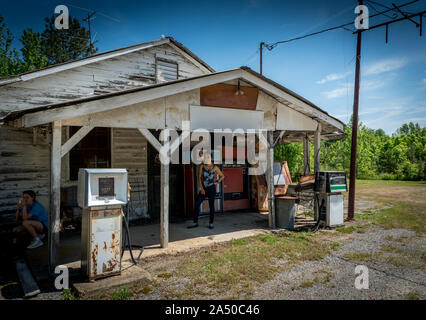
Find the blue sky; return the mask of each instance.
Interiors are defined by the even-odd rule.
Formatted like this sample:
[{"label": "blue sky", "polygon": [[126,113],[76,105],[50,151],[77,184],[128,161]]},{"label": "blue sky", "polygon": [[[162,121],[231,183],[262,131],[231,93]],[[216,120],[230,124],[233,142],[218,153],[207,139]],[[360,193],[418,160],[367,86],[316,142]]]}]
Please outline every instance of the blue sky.
[{"label": "blue sky", "polygon": [[[352,21],[355,17],[354,10],[357,0],[329,1],[284,1],[252,0],[230,1],[86,1],[27,1],[18,0],[1,3],[0,12],[17,38],[27,26],[41,32],[44,27],[44,17],[52,15],[56,5],[68,5],[71,14],[81,19],[88,13],[82,7],[100,12],[92,22],[93,32],[99,52],[160,38],[161,34],[174,37],[218,71],[235,68],[244,64],[259,72],[259,55],[258,48],[261,41],[271,43]],[[385,44],[385,28],[380,28],[363,33],[361,68],[360,121],[374,129],[382,128],[389,134],[408,121],[417,122],[422,126],[426,126],[426,26],[421,37],[415,25],[407,20],[391,25],[389,29],[389,43]],[[263,74],[303,96],[344,122],[348,121],[352,112],[356,38],[350,31],[340,29],[320,35],[278,46],[272,51],[264,50]],[[426,0],[419,1],[403,9],[409,12],[426,11]],[[381,4],[392,7],[392,1],[401,4],[410,0],[376,0]],[[382,16],[370,19],[370,26],[390,19]],[[378,4],[366,2],[371,14],[375,13],[374,9],[383,10]],[[14,43],[19,48],[19,40]]]}]

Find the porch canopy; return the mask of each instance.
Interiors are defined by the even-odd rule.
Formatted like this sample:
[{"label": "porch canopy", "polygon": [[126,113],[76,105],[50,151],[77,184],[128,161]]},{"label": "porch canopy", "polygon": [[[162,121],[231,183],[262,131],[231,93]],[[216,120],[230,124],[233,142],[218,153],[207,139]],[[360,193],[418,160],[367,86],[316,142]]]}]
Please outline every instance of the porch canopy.
[{"label": "porch canopy", "polygon": [[[209,130],[242,128],[247,129],[262,129],[268,131],[268,144],[267,167],[272,168],[274,159],[273,153],[275,145],[280,142],[304,141],[305,167],[309,167],[309,140],[313,140],[315,149],[315,171],[319,170],[319,156],[320,140],[341,139],[344,135],[344,124],[307,100],[288,89],[246,67],[242,68],[127,90],[54,104],[42,106],[38,108],[11,113],[2,121],[16,127],[33,127],[51,125],[52,130],[51,151],[51,187],[49,242],[49,265],[54,268],[57,264],[57,254],[59,242],[61,168],[61,159],[84,137],[95,127],[126,128],[137,128],[158,152],[162,145],[149,130],[173,129],[182,130],[183,121],[190,121],[191,130],[203,127]],[[168,247],[169,180],[169,164],[161,164],[161,183],[160,238],[162,247]],[[269,226],[275,227],[275,214],[272,170],[268,171]],[[82,126],[78,131],[62,144],[62,126]],[[234,105],[235,98],[239,101],[239,105]]]}]

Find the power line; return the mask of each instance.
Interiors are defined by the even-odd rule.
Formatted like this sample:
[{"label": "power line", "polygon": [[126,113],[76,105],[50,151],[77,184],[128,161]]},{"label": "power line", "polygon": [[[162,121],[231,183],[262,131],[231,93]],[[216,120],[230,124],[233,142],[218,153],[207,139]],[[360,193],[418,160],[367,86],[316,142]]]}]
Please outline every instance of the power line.
[{"label": "power line", "polygon": [[[100,15],[109,19],[116,22],[120,22],[120,20],[110,16],[98,11],[96,11],[96,14]],[[93,13],[95,13],[95,11],[93,10],[81,7],[69,4],[68,5],[68,6],[73,7],[77,9],[83,10],[86,11]]]},{"label": "power line", "polygon": [[[268,44],[264,43],[263,46],[267,48],[269,50],[273,50],[277,45],[294,41],[302,39],[316,35],[330,31],[346,27],[346,26],[353,25],[353,21],[338,26],[332,27],[325,29],[312,33],[297,37],[281,41],[278,41],[274,43],[270,44]],[[389,8],[389,9],[379,12],[368,17],[372,18],[385,13],[396,10],[395,8]],[[413,1],[400,5],[399,8],[418,2],[420,0],[413,0]]]}]

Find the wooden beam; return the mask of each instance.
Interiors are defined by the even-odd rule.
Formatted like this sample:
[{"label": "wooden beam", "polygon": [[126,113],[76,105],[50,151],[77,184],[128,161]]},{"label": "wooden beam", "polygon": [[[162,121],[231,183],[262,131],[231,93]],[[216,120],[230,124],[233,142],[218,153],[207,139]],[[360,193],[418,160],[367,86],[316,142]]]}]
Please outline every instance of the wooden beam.
[{"label": "wooden beam", "polygon": [[143,128],[139,128],[139,130],[141,133],[154,148],[159,152],[160,152],[162,145],[148,129]]},{"label": "wooden beam", "polygon": [[321,140],[321,123],[318,123],[318,126],[316,132],[315,130],[314,139],[314,171],[315,173],[319,171],[320,171],[320,152],[321,144],[320,146]]},{"label": "wooden beam", "polygon": [[161,164],[161,188],[160,221],[160,244],[162,248],[167,248],[169,240],[169,170],[170,164]]},{"label": "wooden beam", "polygon": [[308,135],[306,133],[306,135],[303,139],[303,145],[304,163],[304,174],[305,176],[310,174],[310,143]]},{"label": "wooden beam", "polygon": [[50,198],[51,202],[50,209],[48,239],[49,254],[48,256],[50,272],[52,272],[59,263],[59,257],[58,253],[60,237],[60,195],[61,173],[61,142],[62,126],[60,121],[56,121],[52,123],[51,162],[51,169]]},{"label": "wooden beam", "polygon": [[92,126],[83,126],[70,138],[62,145],[61,150],[61,158],[64,156],[79,142],[95,127]]},{"label": "wooden beam", "polygon": [[284,135],[286,131],[285,130],[281,130],[279,134],[275,140],[273,144],[273,148],[274,147],[280,142]]},{"label": "wooden beam", "polygon": [[274,142],[273,131],[268,131],[267,135],[268,141],[267,164],[267,178],[268,192],[268,196],[269,226],[271,228],[275,228],[275,211],[274,188],[274,176],[273,172],[274,158]]}]

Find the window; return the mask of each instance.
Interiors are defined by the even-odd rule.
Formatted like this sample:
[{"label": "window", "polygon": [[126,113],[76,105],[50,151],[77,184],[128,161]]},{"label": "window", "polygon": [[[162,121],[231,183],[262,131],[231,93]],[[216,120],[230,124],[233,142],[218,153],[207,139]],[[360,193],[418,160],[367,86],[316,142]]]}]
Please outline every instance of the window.
[{"label": "window", "polygon": [[178,64],[175,62],[169,60],[156,58],[156,83],[160,83],[168,81],[173,81],[178,79]]},{"label": "window", "polygon": [[[110,128],[96,127],[79,142],[75,147],[71,149],[69,158],[70,176],[70,180],[78,180],[78,172],[80,168],[109,168],[111,165],[111,139]],[[80,128],[81,127],[70,127],[70,136],[77,132]]]}]

